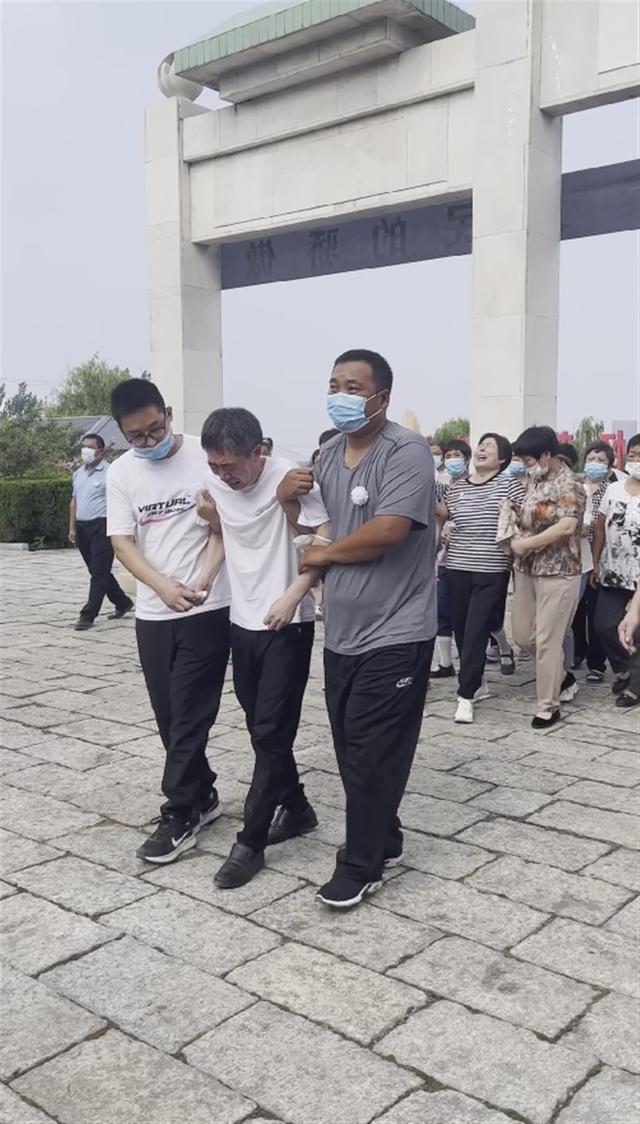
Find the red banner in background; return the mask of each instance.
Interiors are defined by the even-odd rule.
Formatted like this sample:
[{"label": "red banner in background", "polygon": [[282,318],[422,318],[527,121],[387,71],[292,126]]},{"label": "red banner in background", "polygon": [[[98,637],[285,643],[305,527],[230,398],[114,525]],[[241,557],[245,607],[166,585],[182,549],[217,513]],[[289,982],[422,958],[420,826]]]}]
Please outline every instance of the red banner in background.
[{"label": "red banner in background", "polygon": [[[624,467],[626,443],[623,430],[619,430],[613,434],[602,433],[599,439],[609,444],[614,449],[615,457],[615,467],[620,468]],[[565,431],[556,433],[560,443],[574,443],[574,436]]]}]

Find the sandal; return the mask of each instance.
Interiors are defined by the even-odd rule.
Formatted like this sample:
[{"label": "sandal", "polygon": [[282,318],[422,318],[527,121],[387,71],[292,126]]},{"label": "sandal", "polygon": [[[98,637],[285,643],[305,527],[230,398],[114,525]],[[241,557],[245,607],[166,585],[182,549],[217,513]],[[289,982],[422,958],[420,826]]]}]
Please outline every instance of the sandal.
[{"label": "sandal", "polygon": [[502,675],[508,676],[515,673],[515,660],[513,650],[511,648],[508,654],[500,654],[500,670]]},{"label": "sandal", "polygon": [[616,707],[621,708],[632,708],[640,703],[640,696],[634,692],[626,689],[618,696],[615,702]]}]

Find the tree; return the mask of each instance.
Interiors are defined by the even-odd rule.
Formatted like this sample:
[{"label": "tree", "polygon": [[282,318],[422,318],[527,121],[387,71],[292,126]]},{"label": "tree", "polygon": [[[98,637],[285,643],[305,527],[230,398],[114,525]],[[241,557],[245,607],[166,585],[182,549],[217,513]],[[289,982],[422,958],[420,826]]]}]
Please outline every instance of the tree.
[{"label": "tree", "polygon": [[584,417],[577,427],[574,438],[574,444],[579,454],[580,464],[583,463],[586,450],[590,444],[599,439],[604,430],[604,422],[593,417]]},{"label": "tree", "polygon": [[79,434],[44,417],[44,406],[34,393],[29,392],[25,383],[20,383],[14,397],[7,398],[4,383],[0,387],[0,477],[42,476],[50,474],[56,470],[70,467]]},{"label": "tree", "polygon": [[[110,397],[112,389],[120,382],[131,377],[131,372],[127,369],[109,366],[95,353],[88,361],[68,371],[62,386],[56,393],[53,402],[48,406],[46,411],[49,416],[72,416],[101,415],[110,413]],[[149,377],[144,371],[142,377]]]},{"label": "tree", "polygon": [[468,419],[460,417],[449,419],[440,425],[431,439],[433,443],[441,445],[454,438],[460,438],[468,441],[470,433],[470,423]]}]

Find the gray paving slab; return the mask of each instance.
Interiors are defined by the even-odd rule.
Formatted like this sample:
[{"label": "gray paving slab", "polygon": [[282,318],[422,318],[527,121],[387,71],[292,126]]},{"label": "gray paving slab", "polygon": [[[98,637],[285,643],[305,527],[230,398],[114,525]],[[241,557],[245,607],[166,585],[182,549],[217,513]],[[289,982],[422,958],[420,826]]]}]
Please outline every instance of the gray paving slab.
[{"label": "gray paving slab", "polygon": [[410,1094],[378,1119],[381,1124],[507,1124],[513,1119],[500,1112],[486,1107],[476,1100],[459,1093],[445,1090],[428,1093],[420,1091]]},{"label": "gray paving slab", "polygon": [[114,1029],[98,1038],[81,1044],[14,1081],[14,1088],[66,1124],[150,1124],[175,1124],[176,1119],[188,1120],[192,1124],[235,1124],[246,1117],[253,1107],[252,1102],[177,1060],[129,1038]]},{"label": "gray paving slab", "polygon": [[55,1124],[51,1117],[27,1103],[16,1093],[7,1087],[0,1084],[0,1124]]},{"label": "gray paving slab", "polygon": [[581,780],[571,785],[563,791],[563,799],[573,802],[613,811],[629,813],[636,816],[640,815],[640,791],[590,780]]},{"label": "gray paving slab", "polygon": [[601,756],[599,760],[604,764],[623,767],[629,769],[637,776],[640,771],[640,756],[636,750],[627,749],[621,750],[613,750]]},{"label": "gray paving slab", "polygon": [[589,1055],[594,1054],[606,1064],[640,1074],[640,1006],[635,998],[609,993],[595,1002],[564,1040],[565,1045]]},{"label": "gray paving slab", "polygon": [[624,887],[640,892],[640,856],[637,851],[619,848],[598,859],[583,870],[584,874],[596,877]]},{"label": "gray paving slab", "polygon": [[636,1124],[640,1116],[640,1084],[638,1078],[619,1070],[607,1068],[595,1075],[579,1090],[557,1118],[558,1124],[614,1124]]},{"label": "gray paving slab", "polygon": [[149,864],[136,857],[136,851],[148,836],[145,832],[124,825],[111,823],[102,823],[56,838],[56,846],[61,851],[70,853],[128,875],[138,875],[150,872]]},{"label": "gray paving slab", "polygon": [[191,965],[178,961],[130,937],[125,937],[71,962],[44,973],[39,979],[48,987],[104,1017],[130,1035],[169,1053],[175,1053],[184,1045],[255,1001],[249,994]]},{"label": "gray paving slab", "polygon": [[553,798],[551,795],[522,789],[497,786],[469,801],[469,806],[509,817],[524,817],[551,802]]},{"label": "gray paving slab", "polygon": [[2,1007],[2,1028],[0,1038],[0,1077],[6,1081],[57,1054],[85,1038],[100,1031],[105,1025],[104,1021],[68,1000],[57,995],[41,982],[30,978],[5,963],[0,978],[0,991]]},{"label": "gray paving slab", "polygon": [[56,860],[15,872],[8,876],[15,885],[74,912],[93,916],[122,906],[156,892],[155,888],[142,880],[121,874],[75,856],[64,856]]},{"label": "gray paving slab", "polygon": [[403,865],[444,878],[457,879],[471,873],[494,859],[494,853],[463,843],[414,831],[404,830],[404,854]]},{"label": "gray paving slab", "polygon": [[637,945],[621,935],[566,919],[556,918],[542,930],[526,939],[511,950],[514,956],[597,986],[633,996],[640,996],[640,951]]},{"label": "gray paving slab", "polygon": [[84,811],[67,803],[12,787],[5,783],[3,787],[3,797],[0,803],[0,826],[10,831],[20,824],[20,833],[28,838],[43,841],[47,841],[65,833],[96,823],[100,819],[97,814]]},{"label": "gray paving slab", "polygon": [[446,836],[454,834],[486,817],[486,811],[443,799],[438,799],[413,792],[406,792],[402,802],[399,814],[407,827],[428,832],[433,835]]},{"label": "gray paving slab", "polygon": [[530,822],[547,827],[568,831],[578,835],[607,841],[634,849],[640,848],[640,829],[637,818],[626,813],[606,811],[566,801],[558,801],[530,817]]},{"label": "gray paving slab", "polygon": [[235,1016],[185,1049],[184,1054],[190,1064],[210,1074],[256,1101],[270,1112],[301,1124],[365,1124],[404,1094],[421,1083],[419,1077],[323,1027],[264,1002]]},{"label": "gray paving slab", "polygon": [[299,888],[303,884],[301,880],[287,876],[267,867],[257,875],[251,883],[233,891],[217,889],[213,880],[214,875],[221,864],[215,856],[195,853],[171,865],[146,875],[145,880],[151,884],[174,889],[210,904],[241,915],[247,914]]},{"label": "gray paving slab", "polygon": [[608,921],[605,927],[608,930],[620,933],[629,939],[637,942],[640,937],[640,897],[636,897],[635,899],[627,904]]},{"label": "gray paving slab", "polygon": [[509,854],[554,866],[569,871],[575,871],[594,861],[611,849],[611,844],[588,839],[577,838],[569,834],[541,827],[529,822],[522,823],[502,818],[498,818],[474,825],[459,834],[458,839],[498,853]]},{"label": "gray paving slab", "polygon": [[555,1107],[577,1083],[583,1080],[593,1065],[593,1059],[587,1059],[561,1045],[543,1042],[531,1032],[481,1014],[473,1014],[463,1007],[441,1000],[428,1008],[411,1015],[405,1023],[385,1036],[376,1047],[376,1052],[420,1071],[426,1076],[500,1108],[519,1113],[534,1124],[547,1124]]},{"label": "gray paving slab", "polygon": [[423,922],[451,934],[459,935],[501,949],[518,942],[527,933],[531,933],[544,923],[548,915],[520,904],[509,902],[495,895],[482,893],[466,885],[413,871],[409,871],[385,885],[371,901],[375,906]]},{"label": "gray paving slab", "polygon": [[121,752],[109,747],[91,745],[85,741],[48,733],[29,747],[30,755],[35,759],[82,771],[93,769],[97,766],[121,759]]},{"label": "gray paving slab", "polygon": [[35,974],[57,963],[97,947],[113,939],[117,934],[114,928],[107,928],[84,917],[76,916],[52,904],[25,893],[15,895],[4,903],[0,916],[0,947],[2,959],[27,974]]},{"label": "gray paving slab", "polygon": [[596,996],[596,992],[590,987],[529,964],[525,964],[474,942],[455,937],[447,937],[434,943],[390,972],[395,977],[440,996],[463,1004],[548,1037],[556,1036],[584,1011]]},{"label": "gray paving slab", "polygon": [[488,781],[496,785],[510,787],[549,794],[554,794],[571,784],[571,779],[553,771],[491,758],[484,758],[459,766],[456,773]]},{"label": "gray paving slab", "polygon": [[629,891],[583,873],[573,874],[542,864],[527,862],[516,857],[505,856],[482,868],[466,880],[466,884],[476,888],[499,894],[549,913],[595,924],[604,922],[621,908],[629,898]]}]

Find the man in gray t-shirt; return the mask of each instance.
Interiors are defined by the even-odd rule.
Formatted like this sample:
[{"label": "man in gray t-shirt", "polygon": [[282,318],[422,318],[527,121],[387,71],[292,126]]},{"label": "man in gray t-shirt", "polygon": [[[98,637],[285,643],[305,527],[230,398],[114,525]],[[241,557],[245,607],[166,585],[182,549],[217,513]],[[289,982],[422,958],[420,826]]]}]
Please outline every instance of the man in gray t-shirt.
[{"label": "man in gray t-shirt", "polygon": [[[331,522],[331,545],[312,547],[304,553],[300,568],[325,567],[325,692],[338,763],[345,790],[347,807],[346,847],[338,852],[335,874],[319,893],[320,900],[338,909],[352,906],[379,887],[383,865],[397,862],[402,854],[402,834],[397,812],[406,785],[419,736],[436,629],[435,567],[434,464],[425,439],[386,419],[393,376],[388,363],[375,352],[351,350],[337,359],[330,380],[328,408],[332,422],[342,433],[324,446],[314,470]],[[308,469],[291,471],[279,487],[279,498],[293,523],[299,520],[298,498],[309,491],[314,477]]]}]

